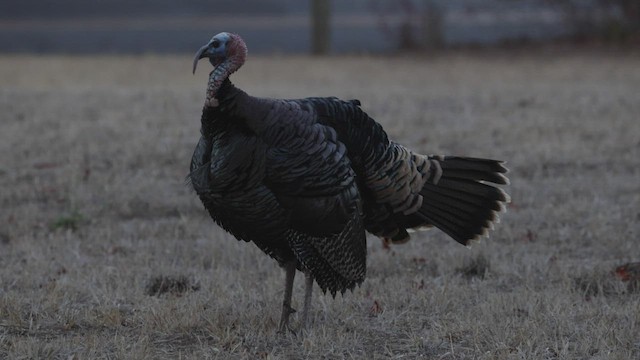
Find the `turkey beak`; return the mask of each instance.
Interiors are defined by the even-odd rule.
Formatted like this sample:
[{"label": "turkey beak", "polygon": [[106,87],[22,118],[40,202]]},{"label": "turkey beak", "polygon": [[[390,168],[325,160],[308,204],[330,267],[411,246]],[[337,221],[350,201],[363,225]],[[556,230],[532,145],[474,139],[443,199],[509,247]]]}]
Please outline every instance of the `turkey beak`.
[{"label": "turkey beak", "polygon": [[203,58],[208,57],[208,55],[206,54],[209,47],[209,44],[205,45],[199,49],[195,55],[193,62],[193,69],[192,71],[194,75],[195,73],[198,61]]}]

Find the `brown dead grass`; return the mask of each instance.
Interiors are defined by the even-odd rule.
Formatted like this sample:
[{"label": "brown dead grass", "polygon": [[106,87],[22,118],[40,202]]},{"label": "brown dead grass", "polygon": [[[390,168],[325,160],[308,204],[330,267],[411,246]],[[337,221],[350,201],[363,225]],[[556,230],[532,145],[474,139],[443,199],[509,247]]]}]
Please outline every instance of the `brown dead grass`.
[{"label": "brown dead grass", "polygon": [[[509,160],[513,204],[490,239],[465,249],[435,230],[418,234],[407,244],[386,249],[378,239],[370,238],[367,279],[361,288],[336,299],[315,294],[313,328],[306,336],[276,335],[284,273],[253,245],[239,242],[215,227],[192,192],[183,183],[198,134],[206,65],[191,77],[189,57],[111,57],[1,56],[0,66],[0,358],[259,358],[274,358],[603,359],[640,359],[640,297],[611,274],[617,264],[640,260],[640,55],[577,54],[548,56],[451,54],[427,59],[351,57],[347,58],[253,57],[233,81],[254,95],[285,97],[332,95],[360,99],[367,111],[384,125],[392,137],[424,153],[462,154]],[[148,287],[157,279],[183,279],[186,290],[150,297]],[[302,302],[302,281],[296,281],[294,307]]]}]

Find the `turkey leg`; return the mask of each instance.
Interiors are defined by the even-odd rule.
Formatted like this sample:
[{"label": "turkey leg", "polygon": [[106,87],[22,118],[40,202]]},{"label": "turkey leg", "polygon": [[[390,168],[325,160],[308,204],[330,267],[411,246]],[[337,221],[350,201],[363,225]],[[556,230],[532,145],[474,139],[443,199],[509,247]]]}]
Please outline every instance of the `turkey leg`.
[{"label": "turkey leg", "polygon": [[311,304],[313,284],[314,280],[311,273],[308,270],[305,274],[305,296],[304,300],[303,319],[303,325],[304,329],[308,329],[310,324],[309,323],[309,313],[311,308]]},{"label": "turkey leg", "polygon": [[285,287],[281,319],[279,327],[279,332],[284,333],[289,327],[289,317],[295,310],[291,308],[292,291],[296,270],[296,261],[294,260],[286,263],[284,266],[286,272],[285,277]]}]

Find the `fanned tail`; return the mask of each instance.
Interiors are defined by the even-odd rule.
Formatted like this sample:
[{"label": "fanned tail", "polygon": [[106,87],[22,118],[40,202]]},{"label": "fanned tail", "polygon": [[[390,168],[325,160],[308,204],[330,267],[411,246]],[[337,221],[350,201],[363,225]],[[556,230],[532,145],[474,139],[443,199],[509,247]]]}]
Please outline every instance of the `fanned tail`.
[{"label": "fanned tail", "polygon": [[468,245],[471,241],[479,239],[487,234],[499,220],[499,213],[505,211],[505,206],[510,200],[509,195],[493,184],[502,185],[510,184],[508,178],[504,175],[508,170],[502,161],[464,157],[446,156],[429,156],[428,159],[435,168],[431,169],[429,178],[420,193],[423,197],[423,202],[418,214],[461,244]]}]

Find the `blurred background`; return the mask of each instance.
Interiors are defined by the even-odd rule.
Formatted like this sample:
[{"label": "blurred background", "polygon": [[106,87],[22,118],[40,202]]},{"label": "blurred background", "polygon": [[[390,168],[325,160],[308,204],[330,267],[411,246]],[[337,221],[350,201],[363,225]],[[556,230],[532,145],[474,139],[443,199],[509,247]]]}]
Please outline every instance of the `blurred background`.
[{"label": "blurred background", "polygon": [[0,51],[32,53],[172,53],[191,52],[199,47],[203,40],[220,31],[240,32],[249,45],[252,53],[379,53],[397,50],[419,51],[450,47],[489,45],[513,46],[541,42],[577,42],[637,45],[640,31],[640,1],[633,0],[370,0],[335,1],[323,0],[254,0],[248,1],[186,0],[178,2],[167,0],[100,0],[96,1],[74,0],[23,0],[0,2]]}]

